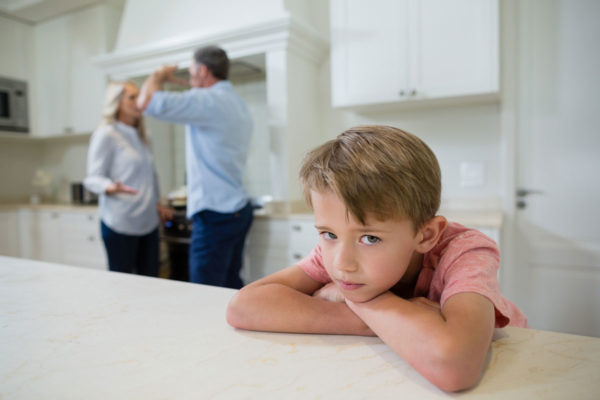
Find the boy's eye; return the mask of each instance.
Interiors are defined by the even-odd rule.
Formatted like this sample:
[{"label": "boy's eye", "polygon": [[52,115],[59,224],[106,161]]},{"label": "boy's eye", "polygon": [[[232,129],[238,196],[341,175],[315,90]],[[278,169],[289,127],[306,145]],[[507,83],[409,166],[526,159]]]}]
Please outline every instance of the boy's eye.
[{"label": "boy's eye", "polygon": [[320,235],[324,238],[330,240],[337,239],[337,236],[334,234],[330,232],[326,232],[325,230],[325,232],[321,232]]},{"label": "boy's eye", "polygon": [[381,240],[377,237],[372,235],[365,235],[360,238],[361,243],[368,245],[373,245],[379,242]]}]

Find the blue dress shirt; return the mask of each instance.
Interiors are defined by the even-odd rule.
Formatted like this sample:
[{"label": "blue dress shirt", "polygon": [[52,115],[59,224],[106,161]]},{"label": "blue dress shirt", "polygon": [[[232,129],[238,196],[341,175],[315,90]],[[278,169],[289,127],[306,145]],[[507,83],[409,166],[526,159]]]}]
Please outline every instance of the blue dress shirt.
[{"label": "blue dress shirt", "polygon": [[232,213],[242,208],[248,202],[248,195],[242,183],[253,126],[251,116],[245,103],[234,90],[230,82],[222,80],[207,88],[195,88],[182,92],[156,91],[144,113],[163,121],[186,125],[187,214],[190,218],[199,211],[208,210],[224,213]]}]

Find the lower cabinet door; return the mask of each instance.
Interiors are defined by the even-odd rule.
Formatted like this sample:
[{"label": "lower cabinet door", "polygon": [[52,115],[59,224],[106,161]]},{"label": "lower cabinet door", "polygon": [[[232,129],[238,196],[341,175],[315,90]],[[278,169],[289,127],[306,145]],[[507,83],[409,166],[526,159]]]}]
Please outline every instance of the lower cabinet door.
[{"label": "lower cabinet door", "polygon": [[69,265],[98,269],[108,269],[107,258],[101,237],[100,226],[96,213],[68,212],[63,212],[61,215],[60,227],[61,225],[61,246],[63,249],[62,263]]}]

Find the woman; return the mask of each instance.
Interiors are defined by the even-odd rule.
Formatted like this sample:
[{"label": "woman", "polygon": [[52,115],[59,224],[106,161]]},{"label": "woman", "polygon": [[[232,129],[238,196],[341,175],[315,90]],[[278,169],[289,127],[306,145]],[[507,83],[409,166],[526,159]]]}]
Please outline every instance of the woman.
[{"label": "woman", "polygon": [[124,83],[110,83],[106,90],[102,122],[92,135],[87,159],[87,176],[84,181],[85,188],[99,195],[99,210],[102,236],[108,256],[109,267],[111,271],[134,273],[157,277],[159,268],[159,236],[158,231],[159,219],[171,218],[172,214],[171,210],[160,206],[158,183],[151,152],[144,128],[141,114],[136,105],[139,88],[131,82]]}]

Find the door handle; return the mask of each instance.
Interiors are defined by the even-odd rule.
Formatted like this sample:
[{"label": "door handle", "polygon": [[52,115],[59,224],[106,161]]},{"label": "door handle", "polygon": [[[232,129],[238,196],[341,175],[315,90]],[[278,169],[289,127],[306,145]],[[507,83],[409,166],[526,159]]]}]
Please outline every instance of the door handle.
[{"label": "door handle", "polygon": [[517,200],[516,205],[518,209],[525,209],[527,205],[525,198],[526,196],[534,194],[543,194],[544,192],[540,190],[528,189],[522,188],[520,188],[516,190]]},{"label": "door handle", "polygon": [[527,189],[523,188],[519,188],[516,192],[517,197],[518,197],[522,198],[532,194],[543,194],[544,192],[540,190]]}]

